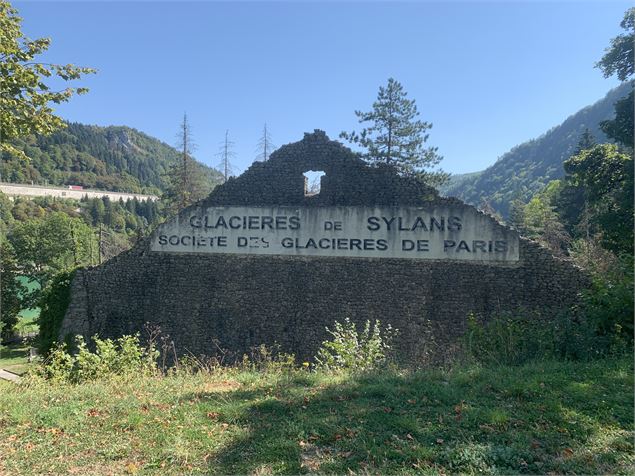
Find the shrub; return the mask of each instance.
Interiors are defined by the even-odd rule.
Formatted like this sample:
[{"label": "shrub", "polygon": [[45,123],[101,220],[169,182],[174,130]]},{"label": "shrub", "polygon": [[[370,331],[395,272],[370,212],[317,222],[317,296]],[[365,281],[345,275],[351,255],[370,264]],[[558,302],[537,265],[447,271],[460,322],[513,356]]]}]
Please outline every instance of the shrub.
[{"label": "shrub", "polygon": [[369,320],[367,320],[362,331],[358,332],[355,324],[346,317],[343,323],[335,322],[335,330],[325,329],[334,338],[323,342],[315,358],[317,368],[328,370],[339,370],[362,371],[373,369],[386,361],[392,349],[392,342],[398,331],[389,325],[385,329],[381,329],[380,321],[376,320],[373,326]]},{"label": "shrub", "polygon": [[629,348],[623,331],[617,327],[611,333],[599,333],[595,322],[584,315],[573,316],[569,313],[563,313],[551,319],[525,313],[515,315],[499,315],[486,322],[479,322],[474,314],[468,315],[467,330],[461,341],[466,356],[470,360],[484,364],[517,365],[542,358],[551,358],[573,360],[589,360],[607,355],[622,354]]},{"label": "shrub", "polygon": [[103,340],[94,335],[95,351],[91,351],[82,337],[75,337],[75,345],[78,351],[74,353],[69,352],[67,343],[57,344],[39,369],[39,374],[50,380],[78,383],[115,376],[127,376],[154,373],[157,369],[156,361],[159,352],[151,345],[145,347],[141,345],[138,334],[133,336],[127,335],[114,340],[108,339]]},{"label": "shrub", "polygon": [[620,259],[615,267],[609,272],[601,274],[594,274],[591,288],[583,293],[582,311],[596,331],[598,335],[610,338],[623,338],[632,342],[634,329],[633,320],[634,301],[633,288],[634,283],[633,276],[633,258],[624,256]]},{"label": "shrub", "polygon": [[69,272],[64,272],[56,275],[45,289],[39,302],[41,310],[38,320],[38,323],[40,328],[38,346],[40,354],[47,355],[57,341],[62,322],[70,301],[70,286],[74,275],[74,271]]},{"label": "shrub", "polygon": [[67,349],[68,345],[65,343],[58,343],[51,348],[47,358],[35,371],[36,374],[57,382],[67,382],[72,380],[72,378],[74,367],[74,359]]},{"label": "shrub", "polygon": [[251,348],[250,356],[244,355],[240,366],[246,369],[260,371],[275,372],[279,372],[291,370],[296,367],[295,359],[295,355],[283,352],[280,349],[279,343],[269,347],[263,344]]},{"label": "shrub", "polygon": [[484,323],[479,321],[474,314],[469,314],[467,324],[467,331],[463,337],[463,342],[468,358],[477,362],[487,364],[500,364],[513,365],[522,363],[550,352],[550,339],[548,333],[547,326],[537,324],[534,319],[521,316],[508,315],[496,316],[489,321]]}]

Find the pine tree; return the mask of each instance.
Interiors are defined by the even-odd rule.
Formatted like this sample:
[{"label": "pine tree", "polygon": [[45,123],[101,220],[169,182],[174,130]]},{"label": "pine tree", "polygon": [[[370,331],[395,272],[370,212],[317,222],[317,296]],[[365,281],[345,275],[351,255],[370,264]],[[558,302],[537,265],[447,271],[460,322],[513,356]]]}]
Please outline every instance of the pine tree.
[{"label": "pine tree", "polygon": [[428,137],[428,131],[433,124],[417,119],[419,115],[415,101],[407,98],[407,94],[399,82],[390,77],[386,86],[379,87],[379,92],[370,112],[354,111],[360,123],[371,123],[368,127],[363,128],[360,133],[354,131],[350,133],[342,132],[339,137],[364,148],[361,157],[372,164],[385,163],[393,166],[403,175],[417,176],[430,185],[437,186],[445,182],[449,176],[445,172],[432,170],[443,158],[437,154],[437,147],[424,147]]},{"label": "pine tree", "polygon": [[[582,230],[587,242],[589,241],[593,232],[591,229],[589,217],[591,212],[584,187],[573,184],[571,175],[565,163],[565,179],[563,183],[562,189],[559,194],[555,199],[556,208],[562,222],[569,234],[574,234]],[[597,144],[595,139],[588,127],[581,135],[575,150],[572,156],[576,156],[587,150],[591,149]]]},{"label": "pine tree", "polygon": [[126,202],[125,207],[130,213],[135,214],[140,214],[138,213],[139,207],[139,202],[138,200],[135,196],[133,200],[129,199]]},{"label": "pine tree", "polygon": [[590,149],[596,145],[597,143],[594,136],[587,127],[581,135],[573,155],[577,155],[586,149]]},{"label": "pine tree", "polygon": [[146,202],[142,202],[144,206],[144,212],[143,216],[147,219],[149,225],[151,225],[155,222],[156,218],[156,214],[155,209],[156,205],[154,201],[148,200],[144,201]]},{"label": "pine tree", "polygon": [[113,202],[110,200],[108,196],[104,196],[103,201],[105,210],[103,220],[104,224],[110,227],[114,227],[116,220],[116,215]]},{"label": "pine tree", "polygon": [[524,226],[525,216],[524,209],[526,204],[521,200],[517,198],[512,200],[510,204],[510,209],[508,223],[511,227],[515,228],[519,233],[524,234],[525,232]]},{"label": "pine tree", "polygon": [[93,225],[95,226],[103,222],[105,214],[105,208],[104,203],[101,198],[93,198],[90,203],[90,213]]}]

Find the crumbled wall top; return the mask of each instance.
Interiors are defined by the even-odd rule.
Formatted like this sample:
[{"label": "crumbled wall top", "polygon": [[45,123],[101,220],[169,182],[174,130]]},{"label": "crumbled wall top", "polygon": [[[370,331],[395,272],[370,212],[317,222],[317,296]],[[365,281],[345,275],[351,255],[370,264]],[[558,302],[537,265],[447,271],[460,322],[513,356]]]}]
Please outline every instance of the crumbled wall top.
[{"label": "crumbled wall top", "polygon": [[[275,151],[267,162],[256,162],[239,177],[230,179],[224,184],[217,187],[201,205],[280,205],[303,206],[329,206],[418,205],[438,200],[449,201],[439,197],[437,191],[413,178],[399,176],[391,166],[370,167],[352,151],[338,142],[330,140],[322,130],[316,130],[312,133],[306,133],[301,141],[286,145]],[[320,193],[314,196],[305,196],[305,178],[302,174],[310,170],[326,172],[322,179]]]}]

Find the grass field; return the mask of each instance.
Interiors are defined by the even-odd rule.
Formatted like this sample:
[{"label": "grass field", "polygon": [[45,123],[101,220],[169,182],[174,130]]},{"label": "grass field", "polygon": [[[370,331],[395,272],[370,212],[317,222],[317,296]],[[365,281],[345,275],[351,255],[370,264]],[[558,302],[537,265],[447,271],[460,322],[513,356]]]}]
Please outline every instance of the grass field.
[{"label": "grass field", "polygon": [[540,362],[520,367],[460,368],[450,371],[389,371],[363,376],[341,376],[303,371],[265,372],[226,370],[215,373],[107,380],[76,386],[39,381],[25,386],[0,383],[0,474],[160,474],[213,473],[217,474],[324,473],[520,474],[632,474],[634,470],[633,425],[633,366],[631,358],[580,363]]},{"label": "grass field", "polygon": [[[32,308],[30,309],[22,309],[18,316],[19,320],[16,326],[16,330],[18,334],[23,335],[38,331],[38,324],[35,322],[39,316],[40,312],[40,308]],[[35,289],[39,288],[39,284],[35,281],[21,275],[18,279],[26,288],[29,293]]]}]

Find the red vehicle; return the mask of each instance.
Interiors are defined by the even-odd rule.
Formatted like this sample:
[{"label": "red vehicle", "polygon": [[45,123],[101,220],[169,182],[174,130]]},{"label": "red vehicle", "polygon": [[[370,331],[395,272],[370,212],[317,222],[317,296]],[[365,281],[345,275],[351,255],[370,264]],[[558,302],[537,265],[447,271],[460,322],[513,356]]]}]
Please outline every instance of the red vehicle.
[{"label": "red vehicle", "polygon": [[68,189],[71,190],[83,190],[83,186],[77,185],[68,185]]}]

